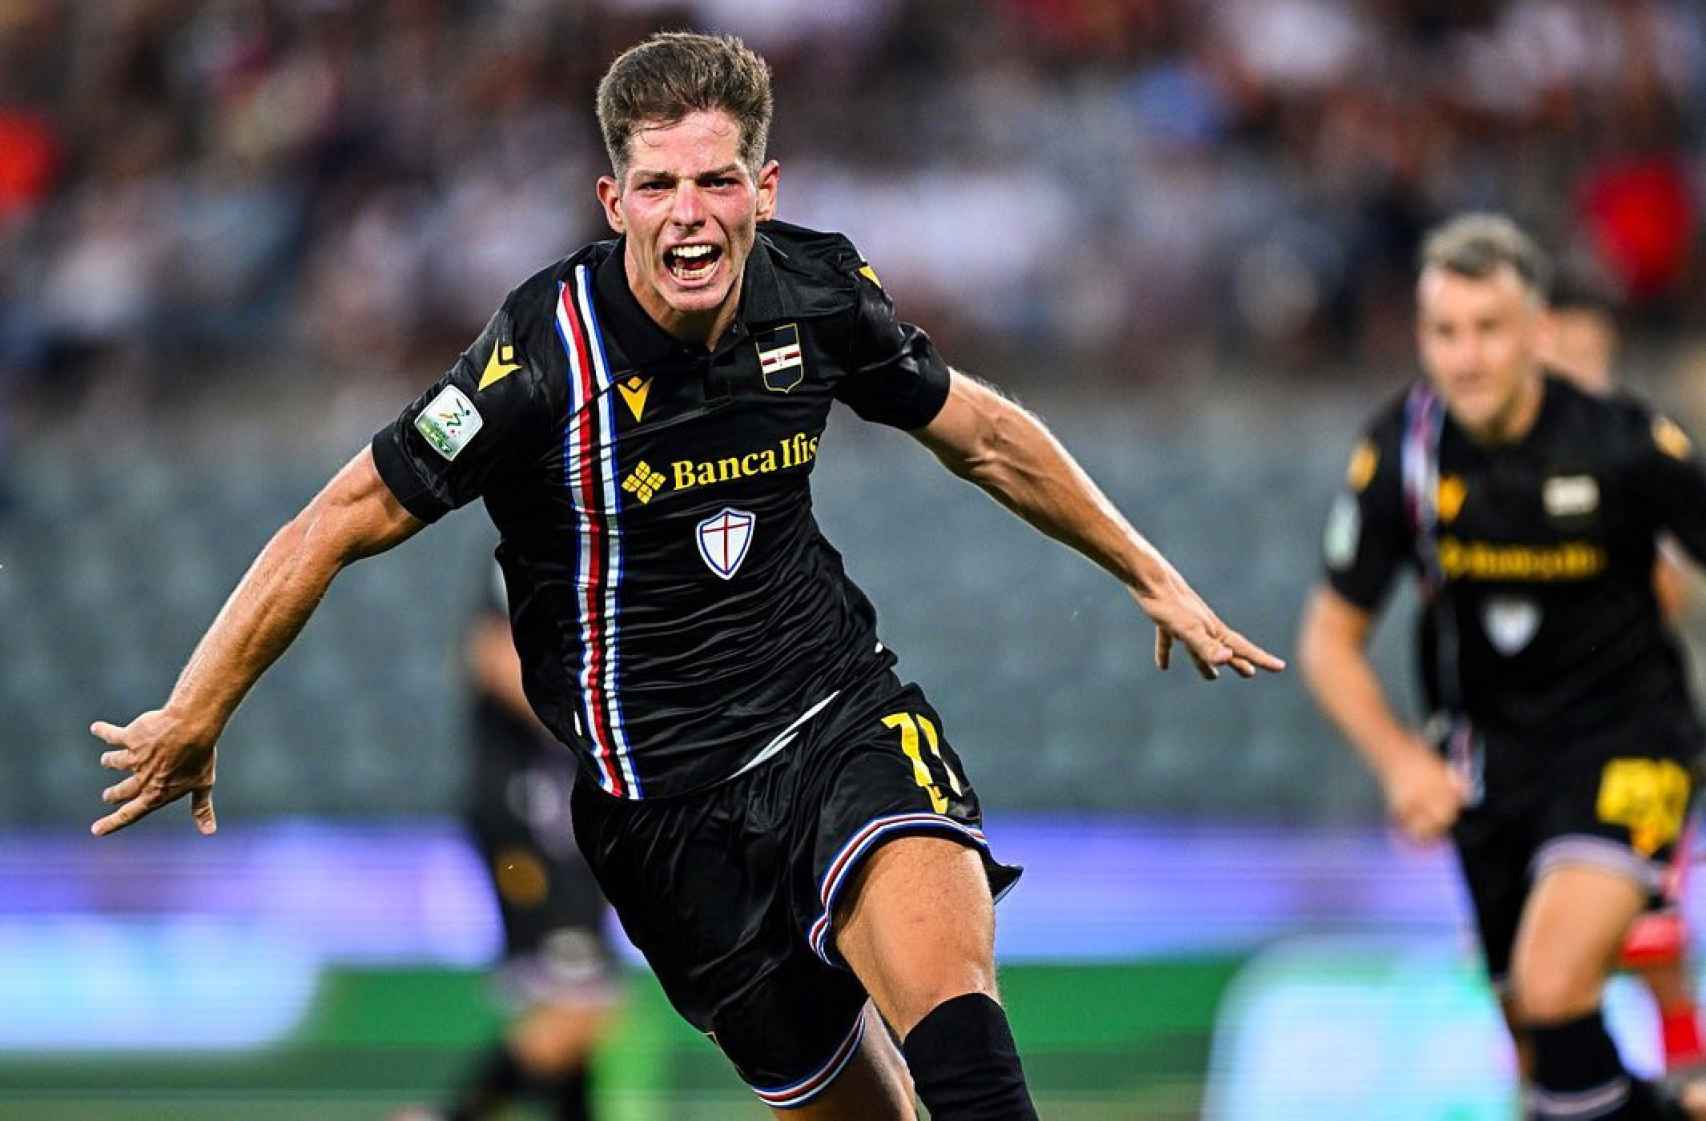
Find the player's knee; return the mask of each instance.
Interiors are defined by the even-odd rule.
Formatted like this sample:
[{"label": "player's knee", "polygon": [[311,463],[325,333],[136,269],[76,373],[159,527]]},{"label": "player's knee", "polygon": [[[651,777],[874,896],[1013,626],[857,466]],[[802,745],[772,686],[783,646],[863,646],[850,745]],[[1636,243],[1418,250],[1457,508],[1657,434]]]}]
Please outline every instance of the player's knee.
[{"label": "player's knee", "polygon": [[1000,1003],[993,967],[969,962],[966,969],[926,979],[900,993],[893,1009],[885,1011],[897,1033],[904,1039],[916,1025],[941,1006],[957,998],[972,994],[980,994]]},{"label": "player's knee", "polygon": [[918,932],[915,938],[888,937],[881,940],[881,950],[872,954],[870,945],[846,956],[887,1022],[904,1038],[911,1028],[941,1005],[963,995],[977,993],[999,1001],[993,953],[974,940],[964,939],[962,931],[939,930]]},{"label": "player's knee", "polygon": [[584,1066],[590,1049],[596,1039],[598,1027],[594,1017],[588,1012],[550,1008],[536,1010],[517,1025],[512,1034],[512,1047],[522,1065],[535,1077],[553,1078]]},{"label": "player's knee", "polygon": [[1564,1022],[1588,1013],[1599,1005],[1604,977],[1595,969],[1554,962],[1528,961],[1517,963],[1512,973],[1513,993],[1520,1022],[1528,1025]]}]

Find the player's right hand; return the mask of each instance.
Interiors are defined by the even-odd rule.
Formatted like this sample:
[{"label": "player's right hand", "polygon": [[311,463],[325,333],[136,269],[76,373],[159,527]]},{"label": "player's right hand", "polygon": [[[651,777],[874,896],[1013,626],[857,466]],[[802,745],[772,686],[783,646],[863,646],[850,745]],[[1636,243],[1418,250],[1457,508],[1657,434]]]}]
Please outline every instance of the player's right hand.
[{"label": "player's right hand", "polygon": [[1390,816],[1408,837],[1418,843],[1430,843],[1439,839],[1453,826],[1467,799],[1469,791],[1463,778],[1420,739],[1412,739],[1403,751],[1396,754],[1380,777]]},{"label": "player's right hand", "polygon": [[177,716],[164,710],[154,710],[141,714],[123,728],[99,720],[90,726],[91,733],[115,749],[104,752],[99,760],[104,767],[132,773],[102,792],[102,800],[109,804],[122,803],[113,813],[92,823],[91,832],[99,837],[126,827],[160,807],[189,793],[193,818],[200,833],[210,836],[217,828],[211,793],[215,777],[217,736],[199,732]]},{"label": "player's right hand", "polygon": [[1229,665],[1241,678],[1255,678],[1258,669],[1273,673],[1282,672],[1286,667],[1284,660],[1268,652],[1227,626],[1171,565],[1161,559],[1151,580],[1145,587],[1128,586],[1128,591],[1156,626],[1154,653],[1156,667],[1168,670],[1175,641],[1184,645],[1204,680],[1217,680],[1220,666]]}]

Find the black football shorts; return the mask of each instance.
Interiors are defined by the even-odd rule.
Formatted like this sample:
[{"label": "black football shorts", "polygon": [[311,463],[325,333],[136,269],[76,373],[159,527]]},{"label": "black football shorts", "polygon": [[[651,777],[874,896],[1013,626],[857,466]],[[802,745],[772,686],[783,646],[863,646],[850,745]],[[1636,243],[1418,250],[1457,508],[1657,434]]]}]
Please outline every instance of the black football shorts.
[{"label": "black football shorts", "polygon": [[1496,986],[1505,982],[1518,928],[1531,886],[1550,869],[1564,864],[1591,864],[1629,876],[1649,892],[1651,907],[1664,906],[1664,879],[1694,798],[1701,745],[1698,727],[1690,714],[1658,708],[1617,731],[1564,744],[1482,743],[1484,792],[1481,802],[1462,813],[1452,837],[1473,905],[1489,973]]},{"label": "black football shorts", "polygon": [[835,950],[833,916],[837,904],[867,857],[886,840],[919,833],[951,838],[980,852],[993,894],[1004,894],[1021,872],[990,858],[976,795],[938,717],[920,690],[885,671],[841,692],[775,757],[714,787],[677,797],[638,801],[616,799],[585,780],[576,784],[573,814],[577,839],[630,938],[645,955],[678,1013],[718,1044],[763,1102],[777,1109],[802,1106],[829,1085],[858,1048],[867,994]]}]

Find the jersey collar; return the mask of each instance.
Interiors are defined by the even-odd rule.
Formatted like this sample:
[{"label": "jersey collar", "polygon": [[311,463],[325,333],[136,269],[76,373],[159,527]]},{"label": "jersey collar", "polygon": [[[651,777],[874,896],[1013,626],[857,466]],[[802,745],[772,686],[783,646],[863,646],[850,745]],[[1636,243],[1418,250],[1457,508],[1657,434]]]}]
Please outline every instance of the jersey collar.
[{"label": "jersey collar", "polygon": [[[606,325],[607,342],[614,342],[625,360],[624,366],[645,367],[704,356],[703,349],[671,336],[645,312],[627,283],[624,264],[625,238],[606,243],[610,250],[596,266],[594,284],[598,305]],[[743,272],[741,298],[734,325],[717,346],[720,351],[750,335],[749,326],[787,319],[794,313],[771,256],[781,251],[760,231]]]}]

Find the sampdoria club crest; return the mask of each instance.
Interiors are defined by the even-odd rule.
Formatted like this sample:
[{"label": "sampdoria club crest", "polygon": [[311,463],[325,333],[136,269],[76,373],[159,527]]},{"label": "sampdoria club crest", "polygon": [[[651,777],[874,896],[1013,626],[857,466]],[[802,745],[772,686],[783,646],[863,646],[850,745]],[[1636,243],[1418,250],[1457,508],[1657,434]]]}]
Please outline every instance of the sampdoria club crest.
[{"label": "sampdoria club crest", "polygon": [[756,518],[752,513],[725,507],[718,513],[699,522],[695,531],[699,553],[709,568],[725,581],[732,578],[745,559],[751,542]]}]

